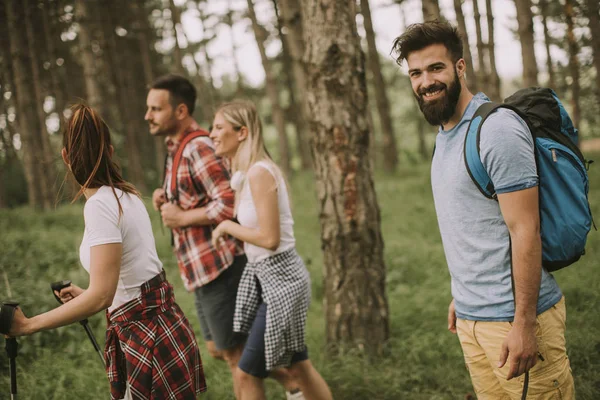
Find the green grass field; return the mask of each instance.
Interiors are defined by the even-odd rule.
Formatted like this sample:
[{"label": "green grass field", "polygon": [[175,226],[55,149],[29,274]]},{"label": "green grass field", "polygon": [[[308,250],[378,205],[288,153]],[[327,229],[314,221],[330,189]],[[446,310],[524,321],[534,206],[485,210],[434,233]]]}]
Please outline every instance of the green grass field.
[{"label": "green grass field", "polygon": [[[308,342],[311,359],[330,385],[335,398],[344,400],[449,399],[464,399],[472,390],[457,337],[446,331],[446,314],[450,296],[449,280],[433,207],[428,165],[404,168],[392,176],[377,175],[376,182],[381,211],[387,270],[387,293],[391,314],[391,336],[385,357],[374,360],[352,353],[330,358],[325,355],[323,306],[322,264],[317,203],[311,176],[307,174],[295,176],[292,182],[298,248],[312,274],[313,299],[308,322]],[[82,286],[87,286],[87,273],[79,266],[78,249],[83,231],[82,203],[42,214],[26,208],[0,211],[0,296],[18,299],[27,315],[43,312],[57,305],[49,289],[49,282],[61,279],[71,279]],[[19,340],[18,377],[20,399],[108,399],[108,384],[100,362],[79,323]],[[577,265],[555,274],[566,297],[568,310],[567,332],[568,350],[575,378],[578,399],[600,399],[600,276],[598,269],[600,257],[600,232],[591,232],[586,256]],[[191,295],[183,289],[169,245],[169,236],[161,231],[157,214],[151,211],[159,254],[175,288],[178,302],[189,318],[201,343],[203,361],[209,390],[201,399],[222,400],[233,399],[229,373],[225,363],[211,360],[202,342]],[[590,200],[597,219],[600,220],[600,169],[592,167]],[[9,399],[8,363],[5,352],[0,351],[0,399]],[[104,315],[95,315],[90,321],[99,342],[104,343]],[[267,385],[269,399],[285,399],[282,388],[271,382]]]}]

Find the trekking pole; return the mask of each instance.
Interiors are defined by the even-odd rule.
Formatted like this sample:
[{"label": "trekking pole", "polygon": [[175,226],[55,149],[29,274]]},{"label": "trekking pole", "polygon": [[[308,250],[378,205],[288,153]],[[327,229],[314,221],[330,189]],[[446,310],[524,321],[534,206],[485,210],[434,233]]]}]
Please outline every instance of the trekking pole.
[{"label": "trekking pole", "polygon": [[[16,362],[18,343],[14,337],[5,336],[5,347],[9,360],[10,382],[10,388],[11,400],[17,400],[17,390],[16,367]],[[7,335],[10,329],[16,308],[18,306],[18,302],[12,301],[3,301],[0,310],[0,333]]]},{"label": "trekking pole", "polygon": [[[88,319],[84,319],[79,322],[83,327],[86,333],[93,345],[101,360],[103,365],[105,365],[105,360],[102,352],[95,338],[91,329],[88,324]],[[51,283],[51,287],[54,296],[60,304],[64,304],[60,298],[54,293],[55,291],[60,293],[61,290],[71,285],[71,280],[62,280],[64,281],[59,281]]]}]

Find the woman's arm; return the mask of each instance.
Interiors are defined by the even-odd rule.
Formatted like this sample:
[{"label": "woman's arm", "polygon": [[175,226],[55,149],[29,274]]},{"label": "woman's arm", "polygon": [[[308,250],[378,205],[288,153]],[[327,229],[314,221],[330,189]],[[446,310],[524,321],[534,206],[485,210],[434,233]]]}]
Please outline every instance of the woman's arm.
[{"label": "woman's arm", "polygon": [[122,243],[112,243],[90,247],[91,254],[90,283],[88,289],[70,301],[48,312],[27,319],[19,309],[15,314],[10,335],[13,336],[28,335],[39,331],[46,330],[70,324],[81,320],[109,307],[112,303],[116,290],[118,282],[122,252]]},{"label": "woman's arm", "polygon": [[280,227],[279,210],[277,190],[277,184],[272,174],[263,167],[249,169],[247,178],[249,181],[252,197],[257,214],[257,218],[259,227],[255,228],[244,227],[230,220],[222,222],[213,232],[213,245],[217,245],[219,238],[226,234],[228,234],[244,242],[248,243],[274,251],[279,247],[280,241]]}]

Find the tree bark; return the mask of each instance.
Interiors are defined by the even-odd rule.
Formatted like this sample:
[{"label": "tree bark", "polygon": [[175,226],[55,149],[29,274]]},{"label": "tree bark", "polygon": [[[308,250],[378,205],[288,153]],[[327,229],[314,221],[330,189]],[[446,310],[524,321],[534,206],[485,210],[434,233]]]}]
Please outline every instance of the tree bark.
[{"label": "tree bark", "polygon": [[490,74],[489,75],[490,90],[489,92],[491,100],[501,102],[501,94],[500,79],[496,67],[495,51],[494,28],[493,13],[491,0],[486,0],[486,12],[488,31],[488,42],[487,47],[489,59]]},{"label": "tree bark", "polygon": [[267,38],[267,32],[258,22],[254,9],[253,0],[247,0],[249,15],[265,73],[265,83],[266,89],[271,105],[271,115],[278,134],[279,163],[284,172],[288,177],[291,171],[289,147],[283,111],[280,105],[279,96],[279,91],[277,85],[277,81],[272,70],[271,60],[268,59],[265,49],[265,42]]},{"label": "tree bark", "polygon": [[[155,78],[154,72],[152,66],[150,45],[150,41],[147,34],[150,29],[147,15],[143,6],[132,0],[130,6],[135,20],[134,29],[139,45],[140,54],[143,70],[144,79],[147,85],[151,85]],[[162,138],[158,137],[153,137],[153,144],[155,159],[155,167],[159,181],[162,176],[164,166],[165,150]]]},{"label": "tree bark", "polygon": [[[37,25],[33,14],[36,8],[31,0],[26,0],[24,4],[25,12],[25,24],[28,47],[29,57],[32,72],[31,79],[33,87],[35,113],[37,117],[38,123],[34,133],[37,137],[42,152],[43,166],[42,164],[43,179],[40,183],[40,188],[43,198],[44,208],[49,209],[52,207],[55,192],[54,187],[54,183],[56,180],[56,169],[53,161],[54,157],[46,124],[46,114],[43,108],[45,97],[40,74],[40,61],[38,57],[38,51],[35,47],[36,39],[33,27]],[[46,38],[47,42],[53,38]]]},{"label": "tree bark", "polygon": [[392,172],[396,170],[398,163],[398,150],[391,117],[388,97],[385,89],[386,85],[382,73],[382,69],[376,45],[375,37],[368,0],[360,0],[361,10],[363,17],[368,47],[368,55],[367,60],[374,84],[375,98],[379,114],[383,138],[383,163],[385,171]]},{"label": "tree bark", "polygon": [[569,56],[569,69],[572,80],[571,86],[572,94],[571,100],[572,110],[571,117],[572,115],[573,123],[576,128],[580,126],[581,115],[580,104],[580,77],[578,56],[579,48],[574,31],[574,19],[575,15],[574,6],[574,0],[566,0],[564,8],[564,12],[567,25],[567,37]]},{"label": "tree bark", "polygon": [[[213,63],[211,58],[208,53],[207,45],[211,38],[204,38],[201,42],[200,49],[200,53],[207,70],[207,76],[206,76],[210,92],[211,104],[217,105],[221,102],[219,94],[215,87],[213,78],[212,73],[212,67]],[[206,23],[207,17],[202,9],[198,6],[199,12],[199,16],[204,32],[206,32],[208,28]]]},{"label": "tree bark", "polygon": [[425,22],[433,20],[442,20],[442,18],[439,5],[438,0],[422,0],[422,4],[423,20]]},{"label": "tree bark", "polygon": [[83,67],[87,99],[89,106],[98,111],[103,115],[105,114],[105,108],[103,104],[101,92],[98,82],[99,75],[96,66],[96,62],[92,47],[91,31],[90,27],[88,6],[93,3],[85,0],[75,0],[75,16],[79,26],[79,30],[78,34],[82,67]]},{"label": "tree bark", "polygon": [[591,42],[593,53],[593,62],[596,70],[595,81],[596,88],[595,89],[598,104],[600,104],[600,17],[599,15],[600,7],[597,0],[586,0],[587,16],[589,20],[589,26],[591,33]]},{"label": "tree bark", "polygon": [[135,80],[131,68],[119,68],[124,65],[131,65],[131,50],[119,46],[113,26],[116,26],[117,14],[120,10],[114,2],[112,7],[104,7],[105,20],[103,24],[105,28],[104,32],[106,43],[106,50],[109,60],[108,65],[114,66],[111,70],[116,90],[116,99],[120,112],[125,138],[125,148],[127,153],[126,164],[126,179],[130,180],[143,193],[147,191],[142,163],[140,141],[138,137],[140,128],[136,122],[143,117],[132,110],[134,102],[137,97],[132,85]]},{"label": "tree bark", "polygon": [[464,14],[462,10],[462,6],[463,0],[454,0],[454,7],[459,31],[460,32],[463,45],[463,57],[464,57],[467,69],[467,80],[469,89],[474,93],[478,91],[477,78],[474,67],[469,41]]},{"label": "tree bark", "polygon": [[[294,59],[289,42],[293,40],[301,42],[295,45],[303,47],[301,25],[298,17],[299,37],[291,38],[294,34],[286,23],[284,16],[290,14],[289,9],[284,12],[283,8],[288,5],[289,1],[285,0],[281,1],[281,11],[277,0],[273,0],[277,16],[277,22],[278,31],[282,45],[282,53],[283,69],[290,95],[290,107],[296,130],[296,137],[302,170],[307,170],[311,168],[311,157],[308,139],[309,132],[304,107],[304,95],[305,87],[300,87],[300,83],[305,84],[304,72],[302,68],[301,61],[302,54],[299,55],[298,59]],[[287,32],[284,35],[284,26]],[[297,8],[297,3],[293,2]],[[288,19],[287,23],[291,23]]]},{"label": "tree bark", "polygon": [[64,88],[61,83],[57,69],[57,58],[56,49],[54,41],[59,39],[58,35],[55,36],[55,32],[52,27],[58,17],[58,16],[49,14],[49,4],[43,3],[41,8],[42,12],[43,30],[44,31],[49,68],[48,68],[51,80],[51,91],[55,102],[54,111],[59,115],[59,123],[58,132],[62,132],[63,119],[63,115],[66,105]]},{"label": "tree bark", "polygon": [[527,87],[533,86],[537,86],[538,82],[537,78],[538,72],[534,47],[534,34],[533,15],[531,9],[532,5],[530,0],[514,0],[516,7],[518,26],[518,30],[521,46],[521,50],[523,66],[523,85]]},{"label": "tree bark", "polygon": [[[214,106],[211,101],[210,91],[205,80],[204,79],[202,73],[202,66],[197,61],[193,54],[191,54],[193,60],[196,67],[197,74],[192,78],[197,87],[199,108],[204,122],[208,124],[212,123],[212,110]],[[173,0],[170,1],[172,13],[172,18],[174,26],[179,26],[181,31],[181,35],[185,38],[189,48],[190,41],[181,24],[180,10],[175,5]],[[177,47],[180,48],[179,42],[177,40]],[[179,53],[179,57],[183,57],[180,51]]]},{"label": "tree bark", "polygon": [[28,198],[29,205],[35,207],[43,209],[45,207],[43,190],[40,188],[44,181],[43,160],[43,152],[36,135],[37,119],[34,112],[35,108],[33,89],[30,84],[30,62],[26,53],[27,45],[22,34],[21,23],[23,16],[18,14],[20,2],[15,0],[7,0],[5,4],[6,19],[7,23],[14,82],[14,95],[16,99],[18,124],[24,163],[24,170],[27,182]]},{"label": "tree bark", "polygon": [[320,210],[321,238],[324,255],[324,293],[327,343],[333,347],[351,345],[372,353],[380,353],[389,335],[389,313],[385,289],[385,269],[379,210],[369,158],[369,132],[367,118],[368,105],[364,61],[355,20],[356,12],[355,3],[342,0],[302,0],[303,25],[312,27],[304,30],[305,58],[307,69],[307,98],[312,136],[311,142]]},{"label": "tree bark", "polygon": [[234,73],[236,78],[236,91],[237,96],[242,96],[244,92],[244,88],[245,86],[243,77],[240,71],[239,63],[236,56],[237,52],[237,46],[235,38],[234,27],[234,20],[233,16],[234,12],[232,6],[232,0],[228,0],[228,12],[225,17],[225,21],[228,26],[230,30],[231,50],[231,55],[234,69]]},{"label": "tree bark", "polygon": [[479,10],[478,4],[478,0],[472,0],[474,16],[474,20],[476,29],[476,37],[477,39],[476,44],[478,56],[478,72],[477,70],[478,87],[485,91],[489,91],[489,84],[488,86],[489,79],[485,59],[485,45],[483,41],[482,35],[481,22],[481,16]]},{"label": "tree bark", "polygon": [[547,0],[539,0],[538,4],[540,13],[542,19],[542,23],[544,36],[544,40],[546,55],[546,65],[548,76],[548,81],[547,86],[555,90],[556,90],[556,80],[554,70],[553,63],[550,50],[551,38],[548,28],[547,22],[548,14],[548,5]]},{"label": "tree bark", "polygon": [[173,31],[175,42],[173,50],[173,63],[176,71],[179,75],[186,76],[186,71],[183,65],[183,56],[177,32],[177,26],[180,19],[179,15],[179,11],[173,0],[169,0],[169,8],[171,12],[171,19],[173,26]]}]

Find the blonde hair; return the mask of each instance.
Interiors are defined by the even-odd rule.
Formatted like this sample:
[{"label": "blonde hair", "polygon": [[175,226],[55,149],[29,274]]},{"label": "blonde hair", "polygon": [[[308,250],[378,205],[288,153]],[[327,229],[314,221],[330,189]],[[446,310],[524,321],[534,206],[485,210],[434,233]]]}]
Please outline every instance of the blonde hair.
[{"label": "blonde hair", "polygon": [[[246,174],[253,165],[260,161],[266,162],[272,166],[273,170],[276,174],[276,187],[280,177],[288,187],[287,181],[278,165],[274,162],[265,145],[262,130],[262,124],[254,103],[244,100],[234,100],[234,101],[222,104],[217,110],[215,114],[220,113],[225,120],[232,125],[237,132],[245,126],[248,131],[246,139],[241,142],[232,160],[232,174],[238,171]],[[236,194],[236,209],[239,196]]]}]

